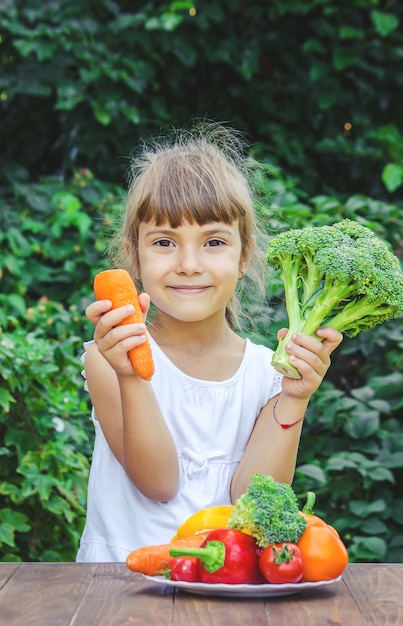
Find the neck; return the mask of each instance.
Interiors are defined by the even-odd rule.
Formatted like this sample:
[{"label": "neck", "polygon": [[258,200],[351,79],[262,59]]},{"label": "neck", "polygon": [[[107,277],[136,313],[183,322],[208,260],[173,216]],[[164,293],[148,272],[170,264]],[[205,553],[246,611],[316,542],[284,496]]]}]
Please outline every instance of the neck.
[{"label": "neck", "polygon": [[220,381],[227,380],[235,374],[241,364],[245,348],[245,341],[230,328],[224,316],[214,317],[195,323],[179,321],[158,313],[148,328],[151,335],[169,359],[181,370],[188,375],[201,380]]},{"label": "neck", "polygon": [[148,327],[149,332],[156,342],[162,347],[174,347],[179,349],[183,346],[189,352],[193,350],[198,351],[222,344],[226,345],[228,341],[233,340],[237,335],[229,326],[226,319],[221,316],[218,320],[214,317],[198,322],[182,322],[158,312],[155,316]]}]

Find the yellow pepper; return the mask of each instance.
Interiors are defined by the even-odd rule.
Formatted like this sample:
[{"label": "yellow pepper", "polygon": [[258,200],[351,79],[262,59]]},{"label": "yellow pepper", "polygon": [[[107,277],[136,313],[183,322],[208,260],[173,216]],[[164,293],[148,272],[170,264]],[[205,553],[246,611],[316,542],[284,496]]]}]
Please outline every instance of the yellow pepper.
[{"label": "yellow pepper", "polygon": [[171,541],[184,538],[195,534],[220,528],[226,528],[230,517],[231,517],[233,509],[233,505],[220,505],[206,508],[198,511],[187,519],[178,529],[176,534]]}]

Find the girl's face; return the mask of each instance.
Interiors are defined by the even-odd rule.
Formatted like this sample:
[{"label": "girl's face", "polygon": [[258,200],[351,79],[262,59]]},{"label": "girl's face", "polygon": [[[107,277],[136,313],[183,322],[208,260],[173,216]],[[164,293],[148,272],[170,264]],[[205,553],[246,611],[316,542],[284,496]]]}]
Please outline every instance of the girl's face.
[{"label": "girl's face", "polygon": [[240,275],[241,256],[242,250],[238,221],[230,225],[222,222],[214,222],[202,225],[185,222],[177,228],[172,228],[168,223],[156,226],[154,222],[146,223],[140,223],[138,247],[140,275],[144,290],[150,295],[151,300],[158,310],[178,320],[186,322],[198,322],[219,313],[224,315],[227,304],[233,293]]}]

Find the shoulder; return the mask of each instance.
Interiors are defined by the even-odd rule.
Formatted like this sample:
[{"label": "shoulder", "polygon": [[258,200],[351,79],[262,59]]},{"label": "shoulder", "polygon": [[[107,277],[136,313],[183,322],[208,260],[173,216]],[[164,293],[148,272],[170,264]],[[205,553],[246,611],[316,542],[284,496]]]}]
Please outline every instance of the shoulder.
[{"label": "shoulder", "polygon": [[271,362],[274,351],[265,345],[256,343],[249,338],[246,338],[246,349],[245,354],[251,357],[259,359],[258,361],[269,362],[271,367]]},{"label": "shoulder", "polygon": [[272,364],[272,358],[274,351],[270,348],[264,345],[255,343],[250,339],[246,338],[245,364],[248,375],[253,377],[255,385],[260,381],[265,391],[270,390],[269,398],[281,392],[283,375],[276,371]]}]

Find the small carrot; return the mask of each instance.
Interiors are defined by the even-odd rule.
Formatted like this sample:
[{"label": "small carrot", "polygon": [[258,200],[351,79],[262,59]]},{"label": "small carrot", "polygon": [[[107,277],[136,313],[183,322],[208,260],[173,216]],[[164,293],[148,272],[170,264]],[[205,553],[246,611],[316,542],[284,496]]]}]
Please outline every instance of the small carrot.
[{"label": "small carrot", "polygon": [[[134,306],[135,312],[123,320],[118,325],[138,323],[143,323],[143,316],[139,302],[137,291],[130,274],[125,269],[112,269],[99,272],[94,279],[94,290],[97,300],[111,300],[113,309],[129,304]],[[150,380],[154,372],[154,365],[150,343],[146,335],[146,342],[132,349],[128,352],[128,356],[136,373],[142,378],[146,380]]]},{"label": "small carrot", "polygon": [[157,575],[167,567],[167,564],[173,559],[170,555],[170,550],[175,547],[181,548],[185,547],[194,548],[200,547],[202,543],[209,533],[209,531],[173,541],[167,544],[144,546],[133,551],[129,554],[126,560],[127,567],[132,571],[152,576]]}]

